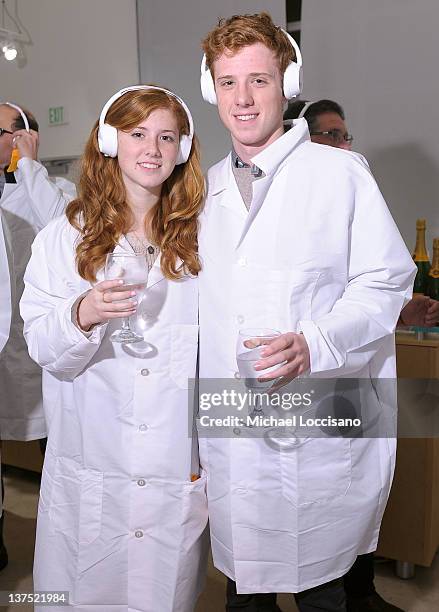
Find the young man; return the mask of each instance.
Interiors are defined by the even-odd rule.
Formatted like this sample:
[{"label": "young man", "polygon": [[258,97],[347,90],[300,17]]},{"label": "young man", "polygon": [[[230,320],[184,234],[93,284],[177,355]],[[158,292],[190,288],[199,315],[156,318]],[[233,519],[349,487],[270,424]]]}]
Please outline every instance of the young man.
[{"label": "young man", "polygon": [[[203,40],[207,70],[202,77],[203,96],[213,102],[217,99],[219,114],[232,139],[233,152],[209,171],[207,203],[201,220],[199,245],[203,268],[200,279],[200,378],[233,378],[236,374],[235,344],[239,328],[268,327],[284,332],[265,349],[255,371],[264,378],[286,382],[298,376],[365,379],[395,376],[393,332],[401,308],[410,296],[415,268],[366,164],[359,156],[310,143],[306,120],[300,120],[284,135],[282,114],[285,98],[300,93],[298,70],[290,41],[267,14],[238,16],[223,21]],[[256,437],[244,437],[238,428],[234,437],[200,439],[201,458],[208,475],[208,495],[214,564],[229,578],[227,610],[276,610],[274,592],[294,592],[300,610],[345,611],[342,576],[350,569],[357,555],[374,550],[394,467],[394,443],[384,438],[304,438],[286,453]],[[277,364],[276,371],[264,375],[264,369]],[[213,80],[206,87],[206,75]]]},{"label": "young man", "polygon": [[[0,103],[0,208],[4,222],[9,228],[11,239],[12,259],[11,282],[14,295],[10,334],[0,358],[0,440],[19,440],[24,441],[46,438],[46,427],[42,408],[41,385],[41,369],[30,359],[23,335],[23,325],[18,306],[23,289],[23,275],[31,253],[31,245],[36,235],[50,220],[63,213],[66,204],[77,195],[74,184],[62,178],[50,179],[44,166],[37,161],[38,147],[38,124],[32,114],[11,103]],[[7,564],[7,557],[2,538],[2,522],[0,522],[0,569]],[[13,149],[18,149],[20,159],[16,169],[10,168]]]}]

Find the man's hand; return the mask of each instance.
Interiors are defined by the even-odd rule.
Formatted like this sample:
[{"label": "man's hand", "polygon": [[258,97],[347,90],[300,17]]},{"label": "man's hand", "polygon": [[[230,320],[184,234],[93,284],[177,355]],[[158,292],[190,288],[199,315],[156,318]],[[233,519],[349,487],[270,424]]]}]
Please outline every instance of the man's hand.
[{"label": "man's hand", "polygon": [[[290,332],[281,335],[270,341],[261,351],[261,358],[255,365],[255,370],[262,373],[259,379],[269,381],[281,377],[273,389],[282,386],[286,384],[298,376],[308,371],[310,367],[310,358],[309,349],[304,335]],[[263,375],[263,370],[276,365],[281,366],[268,374]]]},{"label": "man's hand", "polygon": [[89,331],[92,326],[97,324],[104,323],[113,318],[128,317],[135,313],[137,305],[137,300],[130,299],[136,295],[136,292],[131,290],[124,291],[122,281],[118,280],[110,280],[98,283],[93,288],[81,301],[78,307],[77,318],[79,326],[85,331]]},{"label": "man's hand", "polygon": [[439,302],[428,297],[429,296],[416,295],[402,310],[400,316],[400,320],[403,325],[408,325],[422,327],[433,327],[439,320]]},{"label": "man's hand", "polygon": [[427,327],[439,326],[439,301],[429,298],[429,304],[427,312],[424,321],[424,325]]},{"label": "man's hand", "polygon": [[37,132],[31,129],[29,133],[25,129],[14,131],[12,140],[14,148],[17,148],[19,152],[21,158],[26,157],[37,161],[38,150],[39,144],[39,137]]}]

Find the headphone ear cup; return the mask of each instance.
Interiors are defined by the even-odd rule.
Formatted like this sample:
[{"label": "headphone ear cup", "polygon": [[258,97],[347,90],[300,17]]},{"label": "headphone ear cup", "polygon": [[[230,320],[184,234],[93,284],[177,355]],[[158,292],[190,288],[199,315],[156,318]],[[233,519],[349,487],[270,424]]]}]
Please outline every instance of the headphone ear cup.
[{"label": "headphone ear cup", "polygon": [[287,67],[284,73],[283,84],[283,90],[285,98],[288,100],[297,96],[301,93],[302,86],[301,77],[301,67],[299,67],[297,63],[291,62]]},{"label": "headphone ear cup", "polygon": [[203,99],[210,104],[217,105],[217,98],[214,84],[212,76],[209,69],[201,72],[200,82],[201,90]]},{"label": "headphone ear cup", "polygon": [[182,135],[180,139],[180,144],[176,162],[176,165],[182,164],[186,163],[189,157],[191,151],[192,143],[192,138],[188,135]]},{"label": "headphone ear cup", "polygon": [[105,156],[113,158],[117,156],[117,130],[114,126],[104,123],[99,127],[98,134],[98,143],[99,149]]}]

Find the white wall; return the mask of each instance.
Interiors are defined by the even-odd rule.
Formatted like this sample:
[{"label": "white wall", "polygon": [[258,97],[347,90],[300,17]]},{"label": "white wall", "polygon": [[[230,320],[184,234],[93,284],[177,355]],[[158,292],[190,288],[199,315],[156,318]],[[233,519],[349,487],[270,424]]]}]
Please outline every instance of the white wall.
[{"label": "white wall", "polygon": [[245,13],[256,13],[264,10],[269,11],[276,23],[285,26],[286,13],[285,0],[223,0],[219,1],[207,0],[186,0],[178,2],[167,1],[159,2],[152,0],[138,0],[141,81],[145,83],[156,83],[170,88],[183,97],[188,104],[194,117],[195,127],[202,144],[203,165],[207,167],[225,155],[230,149],[230,141],[228,135],[219,120],[216,108],[202,101],[199,84],[202,38],[216,25],[218,18]]},{"label": "white wall", "polygon": [[[97,118],[103,104],[120,87],[139,82],[136,23],[136,0],[19,0],[19,17],[31,36],[33,44],[26,48],[27,64],[21,68],[14,62],[0,61],[1,98],[22,104],[35,114],[40,124],[41,139],[40,156],[46,158],[80,155],[92,125]],[[48,108],[52,106],[64,106],[67,110],[69,125],[48,128]],[[9,0],[8,4],[11,10],[15,3]]]},{"label": "white wall", "polygon": [[435,0],[387,0],[383,2],[356,0],[304,0],[302,12],[302,49],[304,57],[304,97],[316,100],[325,97],[339,101],[346,109],[348,129],[355,135],[354,148],[366,155],[397,223],[410,249],[414,247],[416,217],[426,217],[428,222],[428,245],[432,256],[432,236],[439,236],[439,82],[438,76],[437,27],[439,20],[439,2]]}]

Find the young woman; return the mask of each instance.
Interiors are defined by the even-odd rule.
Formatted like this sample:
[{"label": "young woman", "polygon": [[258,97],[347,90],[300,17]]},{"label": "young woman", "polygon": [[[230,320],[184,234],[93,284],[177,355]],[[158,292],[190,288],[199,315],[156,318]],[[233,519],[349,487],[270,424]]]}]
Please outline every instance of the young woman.
[{"label": "young woman", "polygon": [[[200,475],[188,396],[188,380],[195,375],[197,352],[197,274],[200,268],[197,252],[197,218],[202,202],[204,185],[190,113],[183,101],[168,90],[149,86],[121,90],[107,102],[88,140],[82,163],[79,197],[68,205],[66,216],[49,224],[36,238],[27,272],[21,308],[30,355],[44,370],[44,401],[49,433],[40,494],[34,573],[35,591],[69,591],[71,610],[125,612],[192,612],[199,591],[204,565],[204,532],[207,519],[204,475]],[[147,324],[139,326],[135,292],[123,289],[118,280],[104,280],[107,253],[143,253],[151,268],[140,306],[147,310]],[[111,342],[110,335],[121,326],[122,316],[130,316],[135,329],[145,340],[132,344]]]}]

